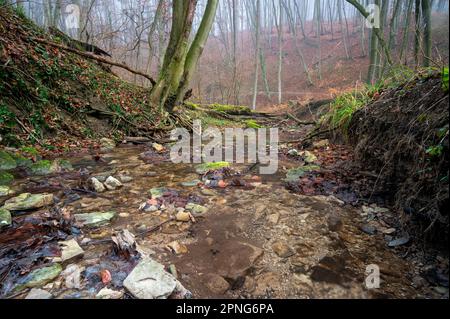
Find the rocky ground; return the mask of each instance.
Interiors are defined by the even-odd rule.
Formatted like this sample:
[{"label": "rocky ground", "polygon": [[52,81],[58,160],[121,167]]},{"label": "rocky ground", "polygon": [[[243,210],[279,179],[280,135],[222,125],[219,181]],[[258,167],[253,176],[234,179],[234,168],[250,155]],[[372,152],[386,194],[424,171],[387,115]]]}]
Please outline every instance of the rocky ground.
[{"label": "rocky ground", "polygon": [[[273,176],[259,176],[256,167],[233,165],[218,168],[169,163],[167,150],[162,145],[136,146],[125,144],[116,147],[106,140],[101,155],[80,154],[65,161],[27,163],[13,157],[14,166],[4,151],[2,163],[14,179],[1,188],[0,241],[0,292],[3,298],[315,298],[448,298],[448,255],[441,253],[423,253],[424,249],[400,229],[394,218],[396,213],[378,203],[364,201],[357,183],[353,185],[340,175],[338,168],[351,162],[350,151],[324,140],[316,142],[304,153],[281,144],[279,172]],[[380,272],[380,288],[370,290],[365,283],[373,264]]]}]

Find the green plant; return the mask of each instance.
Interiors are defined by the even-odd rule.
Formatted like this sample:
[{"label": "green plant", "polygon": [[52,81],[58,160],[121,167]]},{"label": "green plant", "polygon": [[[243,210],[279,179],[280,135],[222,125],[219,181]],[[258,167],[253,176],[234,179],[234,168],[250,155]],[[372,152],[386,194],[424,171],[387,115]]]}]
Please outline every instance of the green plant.
[{"label": "green plant", "polygon": [[442,86],[444,91],[447,92],[449,91],[449,69],[448,67],[444,67],[442,71]]},{"label": "green plant", "polygon": [[246,119],[245,124],[247,128],[258,129],[263,127],[254,120],[247,120]]}]

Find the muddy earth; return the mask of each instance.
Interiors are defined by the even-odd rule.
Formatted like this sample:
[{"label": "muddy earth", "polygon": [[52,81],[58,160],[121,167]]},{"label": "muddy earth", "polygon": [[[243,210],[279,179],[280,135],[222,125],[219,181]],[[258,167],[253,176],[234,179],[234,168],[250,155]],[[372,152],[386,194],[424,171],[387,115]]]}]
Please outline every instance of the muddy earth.
[{"label": "muddy earth", "polygon": [[[345,180],[328,168],[328,164],[351,162],[350,152],[325,140],[316,142],[304,154],[286,146],[280,148],[279,172],[272,176],[259,176],[258,166],[232,164],[228,167],[200,171],[198,166],[170,163],[167,150],[157,146],[124,144],[97,155],[77,154],[69,157],[73,170],[44,176],[28,176],[16,170],[16,178],[10,188],[14,192],[2,197],[0,203],[6,207],[21,193],[50,194],[54,197],[35,209],[16,209],[11,211],[12,223],[0,231],[0,274],[1,294],[3,298],[222,298],[448,298],[448,256],[424,254],[421,247],[405,235],[395,221],[395,212],[375,201],[367,202]],[[373,276],[379,272],[379,288],[373,288]],[[288,173],[312,166],[299,176]],[[150,267],[157,269],[146,278],[142,278]],[[154,266],[141,265],[144,259]]]}]

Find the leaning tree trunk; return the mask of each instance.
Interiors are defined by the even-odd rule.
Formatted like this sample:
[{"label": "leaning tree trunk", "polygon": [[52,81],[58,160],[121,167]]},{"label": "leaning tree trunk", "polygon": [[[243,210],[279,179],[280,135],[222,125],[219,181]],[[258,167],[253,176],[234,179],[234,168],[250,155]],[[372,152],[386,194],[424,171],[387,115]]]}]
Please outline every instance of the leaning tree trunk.
[{"label": "leaning tree trunk", "polygon": [[430,0],[422,0],[422,11],[424,28],[423,43],[424,56],[423,59],[423,66],[425,67],[429,67],[432,55],[432,48],[431,25],[431,9]]}]

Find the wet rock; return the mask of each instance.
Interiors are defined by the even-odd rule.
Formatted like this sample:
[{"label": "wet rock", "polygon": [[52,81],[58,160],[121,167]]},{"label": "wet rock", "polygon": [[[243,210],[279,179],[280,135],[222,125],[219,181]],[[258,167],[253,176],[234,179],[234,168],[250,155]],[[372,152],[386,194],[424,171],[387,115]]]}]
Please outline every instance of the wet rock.
[{"label": "wet rock", "polygon": [[178,212],[176,215],[176,220],[182,222],[189,222],[191,219],[191,214],[187,212]]},{"label": "wet rock", "polygon": [[16,197],[10,199],[5,202],[3,208],[12,211],[16,211],[36,209],[44,207],[53,204],[53,194],[36,194],[24,193]]},{"label": "wet rock", "polygon": [[196,204],[192,203],[188,203],[185,208],[187,210],[191,212],[192,214],[197,215],[206,213],[208,210],[207,208],[201,205]]},{"label": "wet rock", "polygon": [[396,229],[394,228],[389,228],[387,229],[383,229],[383,234],[387,235],[391,235],[395,233],[396,231]]},{"label": "wet rock", "polygon": [[0,170],[8,170],[15,169],[17,166],[17,164],[13,157],[8,153],[4,151],[0,151]]},{"label": "wet rock", "polygon": [[109,223],[116,215],[116,213],[112,211],[108,212],[98,212],[79,214],[75,214],[74,217],[76,221],[87,227],[100,227],[105,225]]},{"label": "wet rock", "polygon": [[194,181],[183,182],[182,181],[181,186],[186,187],[194,187],[198,186],[199,182],[200,183],[202,182],[199,180],[192,180]]},{"label": "wet rock", "polygon": [[53,297],[53,295],[45,290],[41,289],[40,289],[35,288],[31,289],[27,296],[26,295],[25,299],[36,300],[43,300],[52,299]]},{"label": "wet rock", "polygon": [[328,217],[327,222],[329,230],[333,232],[337,232],[343,229],[343,223],[341,219],[341,218],[333,214]]},{"label": "wet rock", "polygon": [[201,192],[202,195],[207,196],[215,196],[217,195],[216,192],[213,191],[209,189],[202,189]]},{"label": "wet rock", "polygon": [[272,247],[273,250],[279,257],[284,258],[288,258],[294,255],[295,255],[295,251],[284,242],[280,241],[278,241],[274,243],[273,242]]},{"label": "wet rock", "polygon": [[14,176],[11,174],[7,172],[0,171],[0,185],[10,185],[14,179]]},{"label": "wet rock", "polygon": [[388,244],[388,246],[392,248],[405,245],[409,243],[410,239],[410,236],[407,234],[403,236],[390,241]]},{"label": "wet rock", "polygon": [[108,299],[113,300],[122,299],[124,295],[124,292],[122,291],[118,291],[107,288],[103,288],[97,293],[96,298],[97,299]]},{"label": "wet rock", "polygon": [[163,196],[167,191],[167,189],[165,188],[152,188],[150,191],[150,192],[152,199],[157,199],[163,197]]},{"label": "wet rock", "polygon": [[262,296],[266,297],[268,292],[276,292],[281,290],[282,288],[281,278],[275,273],[271,272],[267,273],[265,273],[255,278],[256,284],[256,288],[254,294],[257,296]]},{"label": "wet rock", "polygon": [[177,280],[170,274],[164,270],[164,266],[150,258],[145,258],[138,264],[123,282],[124,287],[136,298],[141,299],[167,299],[174,291],[177,286]]},{"label": "wet rock", "polygon": [[90,186],[94,191],[98,193],[102,193],[106,191],[106,189],[105,187],[97,178],[93,177],[88,181],[90,182]]},{"label": "wet rock", "polygon": [[421,288],[425,286],[426,286],[427,282],[423,277],[419,276],[415,276],[412,280],[412,285],[416,288]]},{"label": "wet rock", "polygon": [[55,262],[66,263],[77,259],[78,258],[82,257],[84,254],[84,250],[79,246],[78,242],[74,239],[71,239],[66,241],[62,241],[58,243],[61,248],[61,257],[57,257],[53,258],[54,263]]},{"label": "wet rock", "polygon": [[122,187],[123,185],[120,181],[115,178],[111,176],[107,178],[104,184],[108,190],[116,190],[118,188]]},{"label": "wet rock", "polygon": [[0,186],[0,197],[4,196],[8,196],[9,195],[14,194],[14,190],[13,192],[8,186]]},{"label": "wet rock", "polygon": [[40,176],[44,176],[56,173],[60,171],[61,169],[57,161],[42,160],[32,164],[30,167],[30,171],[32,175]]},{"label": "wet rock", "polygon": [[123,183],[129,183],[133,181],[134,180],[133,177],[129,176],[130,175],[119,174],[118,176],[119,180]]},{"label": "wet rock", "polygon": [[116,146],[116,144],[114,140],[107,138],[102,138],[101,140],[100,138],[100,142],[101,150],[104,151],[109,151],[113,150]]},{"label": "wet rock", "polygon": [[41,287],[45,285],[53,280],[59,276],[62,270],[61,264],[54,264],[47,267],[40,268],[33,271],[21,279],[19,281],[15,289],[13,289],[17,292],[21,291],[27,288],[32,288]]},{"label": "wet rock", "polygon": [[81,287],[81,274],[84,270],[84,267],[80,267],[79,265],[73,264],[68,266],[67,267],[61,274],[65,281],[65,287],[69,289],[80,289]]},{"label": "wet rock", "polygon": [[293,156],[295,157],[300,156],[299,151],[296,149],[292,149],[288,151],[288,155]]},{"label": "wet rock", "polygon": [[222,295],[226,293],[230,288],[230,286],[228,282],[222,277],[216,274],[209,274],[205,276],[205,279],[206,285],[210,291],[214,294],[218,295]]},{"label": "wet rock", "polygon": [[11,157],[16,161],[17,167],[29,168],[33,163],[31,160],[20,155],[16,154],[11,154]]},{"label": "wet rock", "polygon": [[360,229],[365,233],[369,235],[375,235],[377,231],[376,227],[373,227],[375,226],[368,224],[364,224],[366,225],[362,225]]},{"label": "wet rock", "polygon": [[171,275],[172,274],[175,277],[173,278],[178,278],[178,274],[176,266],[174,264],[170,264],[172,265],[169,265],[168,269]]},{"label": "wet rock", "polygon": [[307,165],[305,166],[301,166],[301,167],[288,170],[285,180],[287,182],[296,182],[307,173],[320,170],[320,166],[314,165]]},{"label": "wet rock", "polygon": [[11,225],[12,223],[12,219],[11,214],[8,210],[1,208],[0,209],[0,230],[5,227],[7,227]]}]

